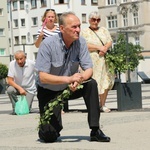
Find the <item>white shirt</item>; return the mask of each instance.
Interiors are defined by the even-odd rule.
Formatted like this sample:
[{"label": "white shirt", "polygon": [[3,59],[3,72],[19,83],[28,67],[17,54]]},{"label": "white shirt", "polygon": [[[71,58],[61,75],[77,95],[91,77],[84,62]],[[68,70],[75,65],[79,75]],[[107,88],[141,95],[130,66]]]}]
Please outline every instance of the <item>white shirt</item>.
[{"label": "white shirt", "polygon": [[28,92],[34,94],[36,91],[36,76],[34,66],[35,68],[35,62],[31,60],[27,60],[26,58],[26,62],[24,66],[22,67],[21,67],[17,64],[16,60],[11,61],[9,65],[8,76],[14,78],[15,83],[19,85],[23,88]]}]

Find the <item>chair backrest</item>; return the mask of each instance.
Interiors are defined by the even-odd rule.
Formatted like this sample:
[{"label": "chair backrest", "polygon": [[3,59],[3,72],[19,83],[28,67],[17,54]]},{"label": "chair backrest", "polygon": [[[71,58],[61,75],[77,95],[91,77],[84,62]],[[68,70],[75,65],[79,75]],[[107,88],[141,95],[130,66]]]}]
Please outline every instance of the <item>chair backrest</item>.
[{"label": "chair backrest", "polygon": [[150,83],[150,78],[142,71],[138,72],[137,73],[143,81],[143,83]]}]

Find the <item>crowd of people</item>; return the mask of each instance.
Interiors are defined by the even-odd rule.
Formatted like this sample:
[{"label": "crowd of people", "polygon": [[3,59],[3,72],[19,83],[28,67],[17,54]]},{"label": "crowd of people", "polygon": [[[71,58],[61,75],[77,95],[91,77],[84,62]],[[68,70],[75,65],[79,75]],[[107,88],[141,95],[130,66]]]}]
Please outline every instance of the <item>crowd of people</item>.
[{"label": "crowd of people", "polygon": [[[18,50],[14,55],[15,60],[10,62],[7,80],[9,85],[7,92],[11,101],[13,110],[12,114],[15,114],[14,108],[17,101],[17,95],[25,95],[28,103],[29,109],[31,111],[33,99],[37,91],[40,116],[42,116],[45,110],[44,109],[45,105],[52,100],[65,89],[69,86],[69,89],[74,93],[65,100],[83,97],[88,113],[88,124],[91,131],[90,134],[90,140],[100,142],[110,142],[110,137],[106,136],[100,128],[99,122],[100,120],[100,112],[110,112],[111,110],[105,106],[105,104],[108,92],[113,86],[114,82],[114,75],[109,73],[108,66],[105,61],[105,55],[112,45],[112,39],[108,30],[104,27],[100,27],[99,24],[101,19],[100,14],[96,11],[91,12],[89,16],[89,28],[81,30],[81,24],[79,18],[72,12],[64,12],[60,17],[57,23],[57,15],[54,9],[46,9],[42,18],[42,25],[37,34],[37,40],[35,41],[35,45],[38,49],[39,47],[36,62],[27,59],[25,52]],[[55,142],[60,135],[60,132],[63,128],[61,116],[61,107],[56,107],[49,124],[40,125],[38,134],[39,138],[45,142]],[[84,88],[78,89],[79,84],[82,84]]]}]

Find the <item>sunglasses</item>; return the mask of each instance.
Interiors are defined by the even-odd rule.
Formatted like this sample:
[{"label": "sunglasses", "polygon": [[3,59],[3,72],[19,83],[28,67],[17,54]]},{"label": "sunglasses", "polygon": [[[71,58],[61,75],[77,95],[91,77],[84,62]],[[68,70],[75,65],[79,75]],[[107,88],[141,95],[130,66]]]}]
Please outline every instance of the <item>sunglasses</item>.
[{"label": "sunglasses", "polygon": [[53,9],[46,9],[46,11],[54,11],[55,13],[55,10]]},{"label": "sunglasses", "polygon": [[98,24],[101,20],[100,18],[96,19],[97,18],[91,18],[92,23],[93,22],[96,22],[97,20]]}]

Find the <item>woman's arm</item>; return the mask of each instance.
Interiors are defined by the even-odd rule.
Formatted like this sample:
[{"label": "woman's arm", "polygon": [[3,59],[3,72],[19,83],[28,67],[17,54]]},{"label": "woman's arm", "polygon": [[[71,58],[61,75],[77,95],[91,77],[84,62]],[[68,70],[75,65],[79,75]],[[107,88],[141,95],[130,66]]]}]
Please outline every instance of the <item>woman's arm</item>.
[{"label": "woman's arm", "polygon": [[37,48],[39,48],[40,45],[43,39],[44,35],[44,34],[45,33],[41,32],[38,37],[38,39],[34,42],[36,43],[34,43]]},{"label": "woman's arm", "polygon": [[87,46],[88,46],[88,50],[91,52],[98,51],[100,50],[100,46],[94,44],[88,43]]}]

